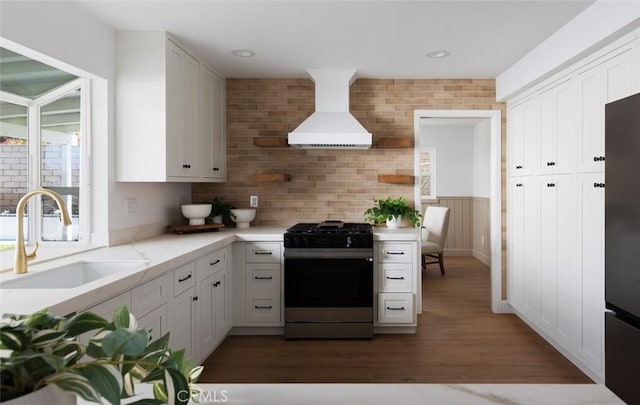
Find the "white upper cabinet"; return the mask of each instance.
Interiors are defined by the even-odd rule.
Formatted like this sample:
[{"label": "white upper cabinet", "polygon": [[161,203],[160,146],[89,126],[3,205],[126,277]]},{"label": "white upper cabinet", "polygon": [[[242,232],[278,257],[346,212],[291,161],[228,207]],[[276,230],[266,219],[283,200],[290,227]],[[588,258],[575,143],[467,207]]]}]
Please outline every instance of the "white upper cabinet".
[{"label": "white upper cabinet", "polygon": [[167,149],[166,154],[166,172],[168,177],[198,177],[199,172],[198,151],[198,136],[196,127],[198,115],[198,92],[199,64],[197,60],[183,50],[171,40],[167,41],[166,92],[166,123],[167,127],[166,136]]},{"label": "white upper cabinet", "polygon": [[221,181],[226,180],[226,152],[225,111],[225,83],[223,79],[218,76],[206,66],[201,65],[200,70],[200,106],[199,110],[201,115],[199,122],[201,126],[199,130],[200,141],[203,146],[200,148],[202,167],[202,176],[206,178]]},{"label": "white upper cabinet", "polygon": [[508,140],[508,149],[509,147],[508,159],[509,163],[508,172],[509,176],[519,176],[535,174],[537,157],[539,128],[539,101],[535,98],[531,98],[509,109],[508,116],[509,135]]},{"label": "white upper cabinet", "polygon": [[178,182],[219,181],[225,179],[224,102],[224,82],[196,58],[172,39],[164,32],[117,32],[116,48],[116,169],[118,181],[147,182]]},{"label": "white upper cabinet", "polygon": [[576,119],[576,88],[575,81],[566,78],[541,94],[539,98],[540,106],[539,150],[538,165],[538,174],[564,174],[572,172],[575,168],[575,148],[577,124]]},{"label": "white upper cabinet", "polygon": [[604,146],[604,105],[608,103],[633,94],[640,76],[640,72],[634,62],[634,49],[630,43],[611,52],[579,72],[577,76],[578,108],[578,160],[578,170],[582,172],[600,172],[604,170],[605,153]]}]

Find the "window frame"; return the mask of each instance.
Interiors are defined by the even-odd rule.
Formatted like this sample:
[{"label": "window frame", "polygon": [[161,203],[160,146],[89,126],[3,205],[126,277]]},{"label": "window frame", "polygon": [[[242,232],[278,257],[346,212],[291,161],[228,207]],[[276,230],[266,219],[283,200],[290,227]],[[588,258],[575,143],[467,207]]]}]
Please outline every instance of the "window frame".
[{"label": "window frame", "polygon": [[28,167],[27,192],[41,187],[42,176],[41,174],[42,166],[41,151],[42,129],[40,124],[42,107],[75,90],[80,90],[80,125],[81,140],[80,144],[79,183],[78,197],[81,202],[78,214],[79,218],[78,241],[51,241],[42,239],[41,198],[31,198],[28,202],[28,209],[27,224],[30,244],[36,241],[43,246],[65,246],[70,247],[90,244],[91,214],[91,183],[90,162],[91,140],[90,125],[91,107],[90,79],[80,77],[64,84],[35,99],[31,99],[6,92],[0,91],[0,100],[10,103],[27,107],[28,161]]},{"label": "window frame", "polygon": [[[419,179],[420,199],[421,203],[429,203],[437,200],[436,189],[436,146],[432,147],[425,147],[420,149],[418,157],[419,158],[417,163],[419,168]],[[422,178],[428,175],[430,179],[430,192],[428,195],[422,194]],[[430,170],[427,172],[422,170],[422,153],[429,153],[429,166]]]}]

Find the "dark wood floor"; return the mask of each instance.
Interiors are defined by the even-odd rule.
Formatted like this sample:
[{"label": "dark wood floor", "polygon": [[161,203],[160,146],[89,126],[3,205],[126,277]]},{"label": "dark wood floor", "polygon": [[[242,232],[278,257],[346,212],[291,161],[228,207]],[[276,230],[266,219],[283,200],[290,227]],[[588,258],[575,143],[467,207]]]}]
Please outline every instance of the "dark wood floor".
[{"label": "dark wood floor", "polygon": [[592,381],[514,315],[506,314],[496,315],[490,311],[490,273],[488,267],[474,259],[466,257],[447,257],[446,261],[447,273],[443,278],[436,266],[423,273],[423,313],[418,318],[418,332],[414,335],[377,335],[371,340],[301,340],[287,341],[281,336],[229,336],[207,360],[200,383],[295,383],[299,382],[330,383],[362,383],[367,382],[390,383],[592,383]]}]

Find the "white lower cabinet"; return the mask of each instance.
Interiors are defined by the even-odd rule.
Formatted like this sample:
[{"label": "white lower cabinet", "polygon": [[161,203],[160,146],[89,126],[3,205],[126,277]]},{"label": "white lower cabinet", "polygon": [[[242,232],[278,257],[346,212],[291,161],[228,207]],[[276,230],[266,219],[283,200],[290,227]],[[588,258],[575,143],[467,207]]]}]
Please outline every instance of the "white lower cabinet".
[{"label": "white lower cabinet", "polygon": [[168,331],[167,324],[168,275],[163,275],[103,302],[92,307],[86,310],[93,312],[102,317],[110,321],[116,308],[124,303],[136,319],[138,328],[142,328],[150,331],[152,338],[156,339],[162,336]]},{"label": "white lower cabinet", "polygon": [[176,269],[171,273],[173,289],[172,299],[169,300],[168,313],[168,317],[170,336],[169,347],[174,350],[185,349],[186,356],[191,359],[195,359],[195,335],[196,317],[195,308],[198,297],[196,293],[195,282],[195,262],[191,262],[181,267]]},{"label": "white lower cabinet", "polygon": [[375,326],[417,326],[417,313],[415,305],[416,297],[416,288],[419,283],[417,277],[419,270],[419,247],[416,241],[395,241],[391,242],[375,242],[375,256],[374,261],[376,297],[374,308],[376,312],[375,321]]},{"label": "white lower cabinet", "polygon": [[146,329],[150,333],[152,340],[156,340],[166,334],[168,330],[167,317],[167,304],[163,304],[145,315],[137,319],[138,328]]},{"label": "white lower cabinet", "polygon": [[169,297],[169,276],[165,274],[131,290],[131,311],[137,319],[138,327],[149,331],[153,340],[158,339],[168,332],[168,328],[167,301]]},{"label": "white lower cabinet", "polygon": [[[131,309],[131,296],[130,291],[127,291],[86,309],[81,312],[92,312],[108,321],[113,320],[113,314],[116,308],[123,304],[127,306],[127,308]],[[87,344],[90,338],[94,336],[96,332],[88,332],[78,336],[78,341],[83,344]],[[67,316],[73,315],[71,314]]]},{"label": "white lower cabinet", "polygon": [[227,275],[227,263],[228,249],[221,250],[200,258],[196,261],[197,285],[197,301],[196,310],[197,316],[196,335],[197,359],[204,361],[207,357],[224,338],[231,328],[230,304],[230,288]]},{"label": "white lower cabinet", "polygon": [[415,322],[414,295],[410,293],[378,293],[378,314],[377,319],[378,323],[407,324],[411,324]]},{"label": "white lower cabinet", "polygon": [[575,225],[577,220],[575,206],[576,184],[574,175],[542,176],[539,181],[540,199],[540,292],[541,299],[540,312],[540,321],[544,328],[558,341],[567,346],[571,346],[575,343],[576,332],[576,323],[573,315],[576,310],[575,300],[576,296],[575,281],[578,275],[574,264],[577,238]]},{"label": "white lower cabinet", "polygon": [[169,303],[169,312],[170,347],[176,350],[185,348],[190,359],[199,364],[203,362],[206,358],[224,338],[230,329],[230,308],[231,290],[227,276],[229,249],[224,248],[203,256],[173,271],[173,297]]},{"label": "white lower cabinet", "polygon": [[234,256],[237,260],[234,275],[234,326],[242,327],[261,326],[283,326],[282,303],[282,242],[244,242],[234,244]]},{"label": "white lower cabinet", "polygon": [[578,317],[581,333],[577,348],[579,355],[594,371],[603,372],[604,368],[604,312],[605,308],[604,293],[604,204],[605,186],[603,173],[591,173],[579,175],[579,191],[580,201],[579,210],[580,228],[578,266],[581,275],[577,284],[579,294],[578,301]]}]

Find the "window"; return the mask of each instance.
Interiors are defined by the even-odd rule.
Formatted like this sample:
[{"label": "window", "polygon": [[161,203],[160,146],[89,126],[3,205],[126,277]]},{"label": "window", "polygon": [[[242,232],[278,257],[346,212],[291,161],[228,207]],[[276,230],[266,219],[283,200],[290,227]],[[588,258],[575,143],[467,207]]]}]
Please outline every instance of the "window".
[{"label": "window", "polygon": [[422,202],[436,199],[435,178],[436,178],[435,171],[435,161],[436,151],[434,146],[429,148],[424,148],[420,153],[420,193]]},{"label": "window", "polygon": [[88,220],[88,183],[86,174],[88,139],[85,124],[87,112],[88,81],[0,47],[0,249],[12,247],[15,241],[17,222],[15,209],[19,200],[26,192],[42,187],[55,191],[63,197],[74,224],[68,228],[61,225],[58,205],[46,195],[31,198],[26,208],[23,226],[25,237],[29,242],[78,242],[87,240]]}]

